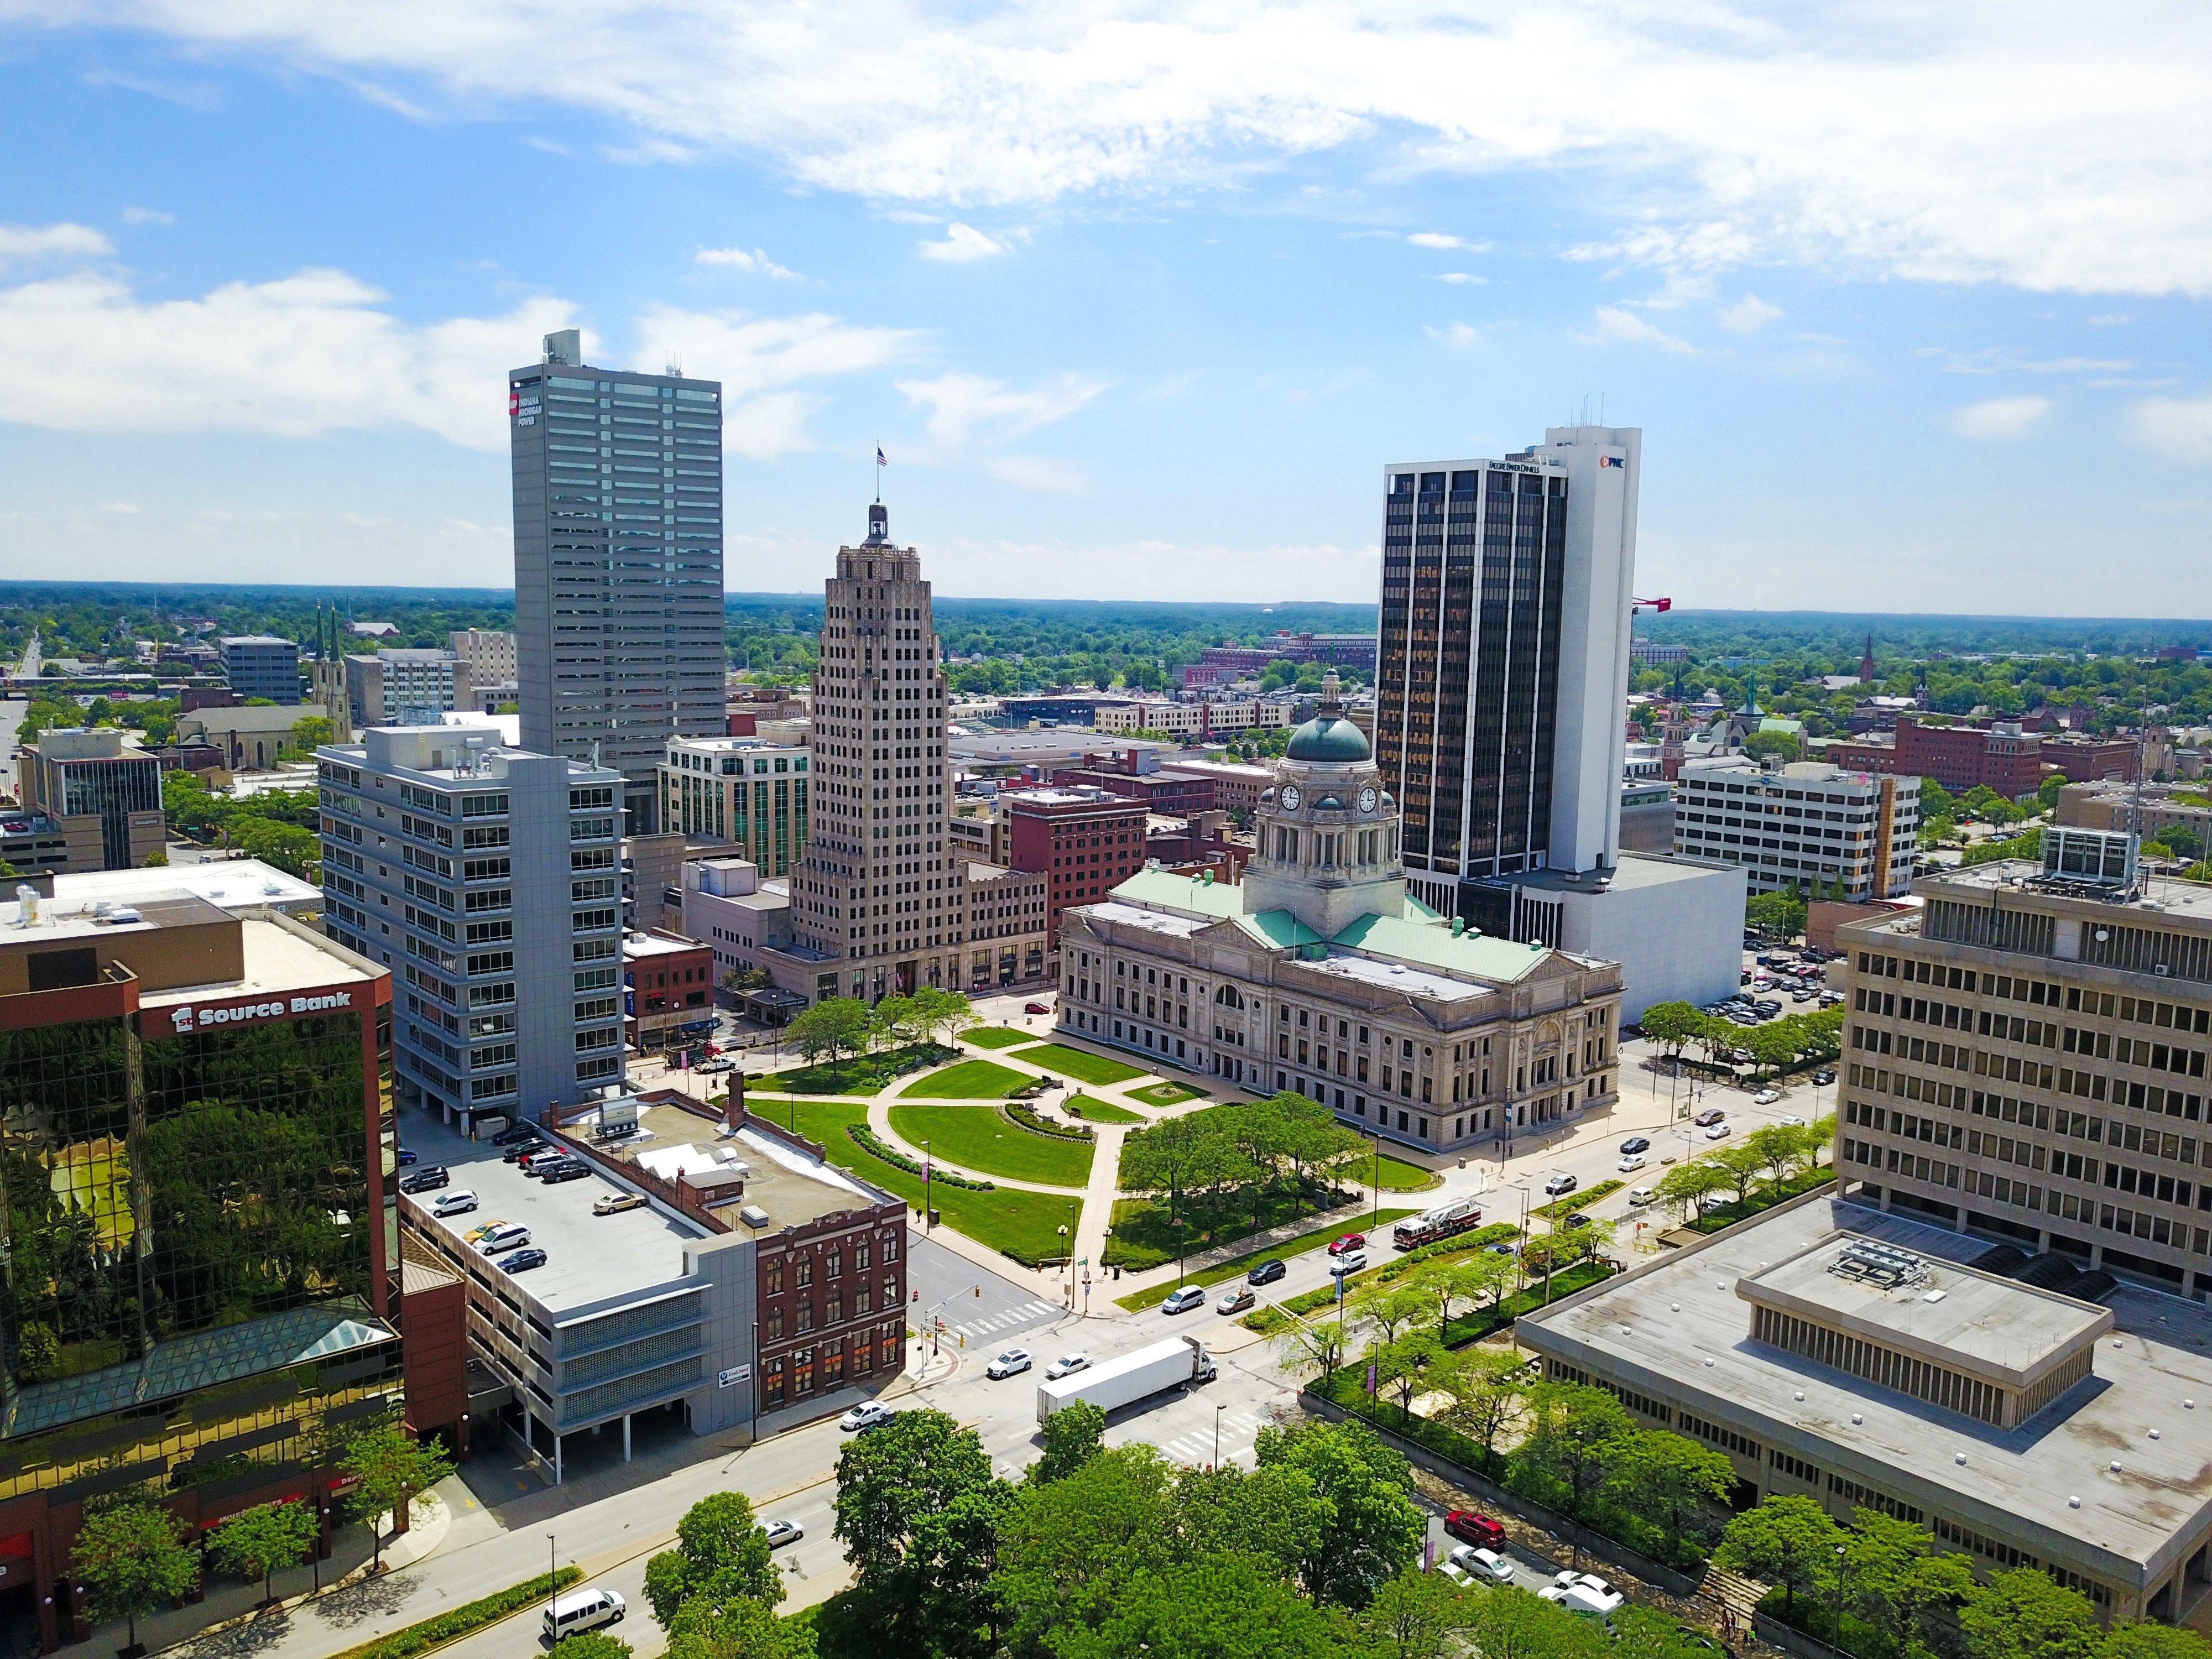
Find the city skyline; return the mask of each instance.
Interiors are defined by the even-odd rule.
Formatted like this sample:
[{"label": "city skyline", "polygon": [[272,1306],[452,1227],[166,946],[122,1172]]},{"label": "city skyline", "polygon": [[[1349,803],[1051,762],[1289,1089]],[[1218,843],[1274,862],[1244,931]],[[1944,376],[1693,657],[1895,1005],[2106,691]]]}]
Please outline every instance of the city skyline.
[{"label": "city skyline", "polygon": [[[1589,21],[1518,13],[1360,24],[1285,4],[1211,24],[1058,12],[948,22],[896,8],[831,55],[806,48],[815,22],[623,15],[581,10],[531,32],[501,16],[465,40],[435,20],[76,11],[68,27],[12,26],[5,132],[49,163],[0,191],[0,469],[21,574],[271,580],[316,557],[405,582],[501,583],[510,565],[496,381],[545,331],[577,327],[590,360],[657,374],[669,361],[727,386],[728,584],[736,592],[817,586],[881,444],[893,503],[951,593],[1370,599],[1380,571],[1367,480],[1391,453],[1502,453],[1529,429],[1582,419],[1640,425],[1654,442],[1641,553],[1655,586],[1687,605],[1917,607],[2078,615],[2089,558],[2112,612],[2212,611],[2202,217],[2186,122],[2212,25],[2184,14],[2099,40],[2091,73],[2062,19],[1920,15],[1869,45],[1826,13]],[[2104,484],[2067,488],[2085,456]]]}]

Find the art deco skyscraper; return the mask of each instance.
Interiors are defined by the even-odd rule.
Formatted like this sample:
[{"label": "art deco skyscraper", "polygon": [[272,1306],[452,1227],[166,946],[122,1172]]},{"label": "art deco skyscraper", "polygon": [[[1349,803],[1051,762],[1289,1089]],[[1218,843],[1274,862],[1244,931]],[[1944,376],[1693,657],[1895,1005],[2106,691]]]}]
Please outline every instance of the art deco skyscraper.
[{"label": "art deco skyscraper", "polygon": [[547,335],[544,362],[509,372],[516,592],[516,656],[522,748],[611,768],[622,773],[630,832],[656,828],[657,767],[670,737],[712,735],[726,730],[720,383],[583,366],[576,330]]},{"label": "art deco skyscraper", "polygon": [[1415,892],[1437,909],[1465,914],[1464,883],[1541,869],[1582,872],[1617,861],[1641,430],[1580,427],[1547,430],[1545,444],[1504,459],[1401,464],[1387,468],[1376,733],[1377,762],[1403,812],[1403,860]]},{"label": "art deco skyscraper", "polygon": [[968,860],[948,846],[951,785],[945,755],[945,684],[933,622],[930,584],[922,579],[917,551],[891,544],[884,506],[869,507],[869,534],[862,545],[839,548],[836,575],[825,584],[825,610],[815,679],[812,735],[814,781],[809,842],[791,875],[793,933],[821,964],[814,997],[844,994],[869,1000],[921,987],[963,988],[962,949],[966,931]]}]

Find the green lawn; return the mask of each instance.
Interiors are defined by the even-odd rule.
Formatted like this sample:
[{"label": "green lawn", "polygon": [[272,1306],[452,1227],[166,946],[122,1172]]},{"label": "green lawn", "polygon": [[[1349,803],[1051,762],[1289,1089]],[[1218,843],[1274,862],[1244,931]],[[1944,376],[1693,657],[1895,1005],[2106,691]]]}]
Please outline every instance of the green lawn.
[{"label": "green lawn", "polygon": [[[1182,1238],[1185,1255],[1312,1216],[1317,1210],[1340,1208],[1345,1198],[1329,1199],[1310,1193],[1297,1197],[1284,1192],[1269,1193],[1255,1221],[1249,1194],[1238,1192],[1208,1204],[1186,1197],[1176,1211],[1182,1222]],[[1168,1202],[1139,1197],[1117,1200],[1111,1216],[1112,1230],[1103,1256],[1105,1263],[1139,1271],[1176,1259],[1176,1233],[1170,1226]]]},{"label": "green lawn", "polygon": [[[1187,1282],[1206,1287],[1243,1276],[1262,1261],[1295,1257],[1348,1231],[1365,1231],[1373,1238],[1376,1230],[1416,1212],[1408,1209],[1385,1207],[1374,1216],[1357,1218],[1306,1232],[1279,1243],[1201,1269],[1186,1273]],[[1171,1283],[1164,1283],[1118,1299],[1117,1305],[1134,1313],[1159,1304],[1176,1287]]]},{"label": "green lawn", "polygon": [[1154,1105],[1164,1107],[1173,1105],[1187,1100],[1203,1097],[1206,1091],[1176,1081],[1166,1081],[1130,1091],[1131,1097]]},{"label": "green lawn", "polygon": [[[1441,1176],[1426,1169],[1385,1154],[1379,1160],[1379,1185],[1382,1190],[1395,1192],[1419,1192],[1441,1184]],[[1378,1181],[1377,1163],[1371,1156],[1345,1166],[1343,1176],[1374,1184]]]},{"label": "green lawn", "polygon": [[919,1147],[927,1139],[933,1157],[980,1174],[1079,1188],[1089,1180],[1094,1144],[1041,1134],[1016,1124],[995,1106],[900,1105],[890,1111],[890,1126],[908,1145]]},{"label": "green lawn", "polygon": [[962,1034],[963,1040],[976,1045],[994,1049],[1003,1049],[1035,1040],[1035,1034],[1000,1026],[973,1029]]},{"label": "green lawn", "polygon": [[1016,1057],[1050,1073],[1063,1073],[1091,1084],[1105,1085],[1124,1082],[1146,1075],[1143,1070],[1113,1060],[1055,1043],[1043,1043],[1018,1051]]},{"label": "green lawn", "polygon": [[1074,1095],[1062,1102],[1062,1109],[1070,1115],[1092,1122],[1112,1124],[1136,1124],[1149,1121],[1138,1114],[1086,1095]]},{"label": "green lawn", "polygon": [[[944,1224],[1029,1266],[1064,1258],[1067,1246],[1057,1229],[1073,1225],[1077,1206],[1072,1199],[1002,1188],[988,1193],[969,1192],[932,1182],[929,1195]],[[844,1132],[849,1123],[866,1123],[867,1108],[860,1103],[810,1101],[763,1103],[759,1115],[796,1127],[797,1133],[823,1144],[830,1161],[904,1200],[912,1209],[922,1208],[923,1180],[866,1152]]]},{"label": "green lawn", "polygon": [[900,1075],[954,1055],[954,1051],[927,1044],[769,1073],[754,1080],[754,1087],[770,1091],[818,1095],[872,1094]]},{"label": "green lawn", "polygon": [[1035,1080],[990,1060],[970,1059],[927,1074],[900,1091],[902,1098],[952,1099],[995,1099],[1007,1097]]}]

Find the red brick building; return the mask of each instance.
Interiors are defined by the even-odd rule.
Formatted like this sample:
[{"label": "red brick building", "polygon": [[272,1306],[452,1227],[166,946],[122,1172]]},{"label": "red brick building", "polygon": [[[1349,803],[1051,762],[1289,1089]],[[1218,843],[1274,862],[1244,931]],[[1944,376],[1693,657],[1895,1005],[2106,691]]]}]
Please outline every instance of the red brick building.
[{"label": "red brick building", "polygon": [[2015,799],[2036,793],[2046,769],[2056,769],[2072,781],[2091,781],[2108,776],[2133,777],[2136,752],[2133,739],[2102,738],[2032,729],[2029,724],[2015,721],[1929,723],[1919,716],[1899,714],[1893,742],[1855,741],[1829,744],[1824,757],[1840,766],[1872,772],[1931,778],[1955,795],[1984,786],[2001,796]]},{"label": "red brick building", "polygon": [[690,1026],[710,1031],[714,1017],[714,966],[711,945],[658,928],[625,936],[623,950],[625,993],[625,1038],[634,1052],[644,1054],[681,1045]]},{"label": "red brick building", "polygon": [[1144,801],[1096,787],[1024,790],[1003,793],[1000,803],[1008,822],[1008,856],[1013,868],[1043,874],[1048,878],[1046,917],[1048,950],[1056,947],[1062,914],[1069,905],[1097,902],[1145,864],[1147,809]]},{"label": "red brick building", "polygon": [[1109,755],[1085,754],[1083,767],[1058,769],[1052,773],[1052,783],[1059,787],[1099,787],[1145,804],[1147,811],[1164,816],[1185,817],[1216,808],[1216,781],[1209,776],[1162,771],[1156,750],[1135,750]]}]

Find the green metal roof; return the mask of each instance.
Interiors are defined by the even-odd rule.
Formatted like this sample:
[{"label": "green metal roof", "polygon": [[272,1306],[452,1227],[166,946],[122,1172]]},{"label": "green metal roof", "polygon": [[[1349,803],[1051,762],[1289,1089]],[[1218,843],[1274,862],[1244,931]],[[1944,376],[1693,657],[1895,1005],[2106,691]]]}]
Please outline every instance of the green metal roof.
[{"label": "green metal roof", "polygon": [[1366,736],[1349,720],[1334,714],[1322,714],[1297,726],[1291,735],[1285,750],[1288,759],[1334,763],[1358,763],[1371,758],[1371,749]]}]

